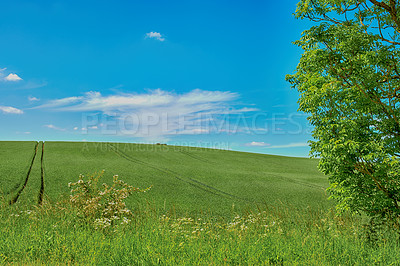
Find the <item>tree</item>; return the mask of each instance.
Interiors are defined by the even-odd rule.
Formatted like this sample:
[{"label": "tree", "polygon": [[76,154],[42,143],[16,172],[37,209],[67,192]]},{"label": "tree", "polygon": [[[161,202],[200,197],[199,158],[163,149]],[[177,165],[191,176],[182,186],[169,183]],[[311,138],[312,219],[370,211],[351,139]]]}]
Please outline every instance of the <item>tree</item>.
[{"label": "tree", "polygon": [[300,19],[309,19],[317,24],[303,32],[301,39],[295,42],[304,52],[294,74],[285,78],[300,92],[299,109],[309,114],[308,120],[314,126],[313,135],[314,140],[310,142],[312,156],[320,158],[319,169],[329,177],[331,197],[337,200],[339,210],[349,210],[356,213],[364,212],[371,217],[396,221],[400,216],[400,71],[399,61],[400,51],[400,2],[393,0],[384,0],[380,2],[373,0],[302,0],[297,6],[295,16]]}]

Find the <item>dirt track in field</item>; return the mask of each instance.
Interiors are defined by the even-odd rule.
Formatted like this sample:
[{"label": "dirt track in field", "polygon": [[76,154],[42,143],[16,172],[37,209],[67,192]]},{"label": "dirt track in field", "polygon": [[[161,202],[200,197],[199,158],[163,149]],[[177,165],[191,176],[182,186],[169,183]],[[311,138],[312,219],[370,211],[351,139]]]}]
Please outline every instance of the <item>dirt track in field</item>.
[{"label": "dirt track in field", "polygon": [[109,144],[109,145],[117,155],[131,162],[143,165],[145,166],[173,176],[178,180],[186,183],[197,188],[209,193],[219,196],[227,198],[232,198],[248,202],[254,203],[254,201],[231,194],[226,192],[219,189],[203,183],[195,179],[186,177],[186,178],[179,174],[169,169],[152,165],[152,164],[146,162],[132,157],[114,147],[113,145]]},{"label": "dirt track in field", "polygon": [[39,142],[37,142],[35,146],[35,153],[32,159],[27,173],[25,179],[23,186],[19,189],[14,197],[10,200],[9,204],[11,205],[17,202],[19,197],[25,188],[28,182],[30,175],[35,159],[36,158],[39,145]]},{"label": "dirt track in field", "polygon": [[44,179],[45,175],[44,166],[44,154],[45,146],[43,141],[42,146],[41,163],[41,187],[39,192],[38,201],[38,205],[41,205],[43,201],[44,189]]}]

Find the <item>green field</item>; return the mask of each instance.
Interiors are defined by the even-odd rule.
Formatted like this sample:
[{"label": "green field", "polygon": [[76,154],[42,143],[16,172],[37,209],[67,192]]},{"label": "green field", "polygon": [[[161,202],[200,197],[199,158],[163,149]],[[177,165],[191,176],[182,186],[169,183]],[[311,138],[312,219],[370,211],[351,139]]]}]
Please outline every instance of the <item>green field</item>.
[{"label": "green field", "polygon": [[[367,227],[365,217],[348,215],[337,216],[325,190],[328,185],[327,178],[317,171],[317,160],[198,148],[156,145],[105,143],[35,142],[0,142],[1,165],[0,170],[3,203],[0,212],[0,264],[56,265],[60,264],[107,265],[243,265],[397,265],[400,260],[399,236],[394,228]],[[105,170],[100,183],[112,184],[113,175],[134,186],[142,188],[153,187],[146,193],[134,194],[127,198],[127,207],[133,212],[128,224],[120,223],[121,219],[111,226],[96,227],[96,220],[87,218],[69,199],[71,192],[68,183],[78,181],[80,173],[87,176]],[[85,199],[81,207],[89,207]],[[106,204],[116,201],[111,199]]]},{"label": "green field", "polygon": [[0,142],[0,157],[1,161],[0,168],[0,190],[3,196],[12,196],[10,195],[15,194],[20,190],[21,190],[32,162],[35,152],[36,146],[36,142]]},{"label": "green field", "polygon": [[[326,196],[327,179],[317,170],[317,160],[237,152],[222,150],[176,146],[110,143],[90,143],[46,142],[45,144],[39,143],[35,160],[27,184],[17,201],[33,203],[37,202],[41,186],[41,155],[43,146],[44,197],[51,202],[55,202],[61,197],[66,197],[69,193],[68,183],[77,181],[80,174],[89,175],[105,169],[104,182],[109,183],[115,174],[127,183],[142,188],[153,186],[149,193],[140,197],[165,210],[173,209],[180,212],[197,213],[204,212],[223,215],[231,213],[233,208],[244,209],[266,204],[273,205],[281,204],[304,208],[308,206],[315,208],[327,208],[331,205]],[[15,193],[11,188],[22,187],[33,155],[35,142],[1,142],[1,160],[8,162],[0,168],[1,181],[4,186],[5,195]],[[138,198],[133,196],[128,204],[134,205]]]}]

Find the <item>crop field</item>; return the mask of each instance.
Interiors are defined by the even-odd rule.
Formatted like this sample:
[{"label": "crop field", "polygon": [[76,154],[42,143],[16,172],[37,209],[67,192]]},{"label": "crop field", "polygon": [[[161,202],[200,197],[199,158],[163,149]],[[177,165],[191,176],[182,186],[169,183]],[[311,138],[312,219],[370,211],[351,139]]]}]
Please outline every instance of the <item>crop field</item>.
[{"label": "crop field", "polygon": [[[2,206],[0,210],[0,263],[35,264],[134,265],[138,264],[197,265],[235,265],[239,264],[262,265],[370,265],[374,264],[397,265],[400,258],[398,235],[389,230],[369,230],[363,217],[349,215],[337,216],[334,209],[334,202],[330,201],[326,192],[327,178],[317,171],[317,160],[178,146],[110,143],[34,142],[0,142],[0,167]],[[152,187],[147,193],[135,193],[126,199],[126,207],[133,212],[127,217],[117,217],[113,210],[113,224],[100,205],[109,210],[111,202],[116,207],[117,198],[109,197],[108,201],[92,204],[94,198],[86,198],[93,190],[96,198],[106,192],[88,188],[81,196],[84,200],[80,206],[70,200],[71,191],[70,182],[77,184],[81,174],[85,175],[79,183],[87,185],[88,176],[105,171],[99,183],[113,184],[114,175],[129,184],[142,189]],[[100,218],[90,213],[101,213]]]},{"label": "crop field", "polygon": [[115,174],[127,183],[140,188],[152,187],[148,194],[130,198],[128,204],[134,205],[138,198],[146,200],[162,209],[193,213],[205,212],[224,215],[232,212],[232,208],[242,209],[267,204],[273,205],[282,204],[302,208],[309,206],[315,208],[325,208],[331,205],[326,196],[327,179],[318,172],[316,160],[236,152],[221,150],[177,146],[111,143],[25,142],[0,142],[1,148],[0,160],[8,162],[0,168],[1,183],[4,188],[3,195],[13,200],[17,197],[17,202],[33,204],[40,202],[44,197],[51,202],[55,202],[61,197],[66,197],[69,193],[68,183],[77,181],[80,174],[88,175],[105,170],[103,181],[109,183]]},{"label": "crop field", "polygon": [[37,153],[38,143],[34,142],[0,142],[0,156],[1,160],[0,169],[1,176],[0,183],[0,187],[2,195],[12,200],[20,194],[23,190],[25,185],[25,181],[28,180],[27,175],[30,175],[32,165]]}]

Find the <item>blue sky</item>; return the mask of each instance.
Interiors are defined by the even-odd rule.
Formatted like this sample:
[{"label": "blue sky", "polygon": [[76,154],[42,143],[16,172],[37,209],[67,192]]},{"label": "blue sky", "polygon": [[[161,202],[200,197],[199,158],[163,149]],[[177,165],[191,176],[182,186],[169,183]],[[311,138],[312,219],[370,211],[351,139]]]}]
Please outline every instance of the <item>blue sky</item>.
[{"label": "blue sky", "polygon": [[297,113],[297,94],[283,78],[294,71],[302,52],[291,43],[300,38],[301,32],[311,26],[310,22],[296,20],[293,16],[297,1],[173,1],[17,1],[0,2],[0,140],[40,140],[140,142],[147,143],[163,142],[171,144],[222,148],[243,151],[294,156],[307,156],[309,149],[305,144],[311,137],[305,114]]}]

